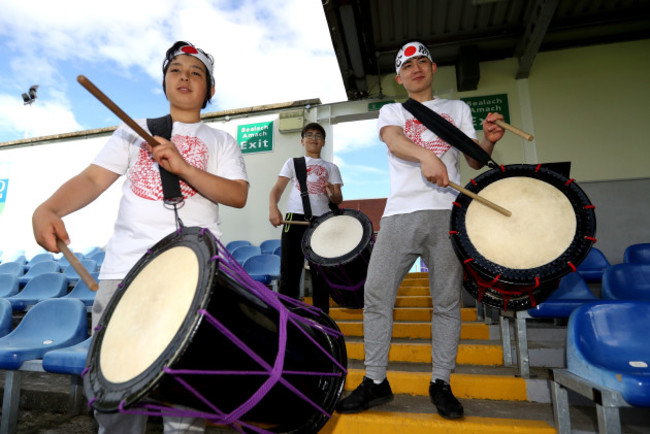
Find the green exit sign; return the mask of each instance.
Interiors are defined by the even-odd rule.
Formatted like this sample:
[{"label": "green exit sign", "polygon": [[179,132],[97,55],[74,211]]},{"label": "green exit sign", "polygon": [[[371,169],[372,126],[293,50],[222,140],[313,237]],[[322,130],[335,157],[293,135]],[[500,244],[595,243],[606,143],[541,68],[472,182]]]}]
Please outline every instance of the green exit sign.
[{"label": "green exit sign", "polygon": [[372,102],[368,104],[368,111],[375,111],[380,110],[380,108],[384,105],[389,104],[395,102],[391,100],[392,101],[384,101],[376,102]]},{"label": "green exit sign", "polygon": [[502,114],[506,123],[510,123],[509,107],[507,94],[496,94],[477,97],[472,97],[462,98],[460,99],[468,104],[472,113],[474,128],[476,130],[483,130],[482,123],[485,119],[488,113],[494,113],[496,112]]},{"label": "green exit sign", "polygon": [[237,141],[243,154],[249,153],[268,152],[273,151],[273,121],[267,122],[242,125],[238,126],[237,135]]}]

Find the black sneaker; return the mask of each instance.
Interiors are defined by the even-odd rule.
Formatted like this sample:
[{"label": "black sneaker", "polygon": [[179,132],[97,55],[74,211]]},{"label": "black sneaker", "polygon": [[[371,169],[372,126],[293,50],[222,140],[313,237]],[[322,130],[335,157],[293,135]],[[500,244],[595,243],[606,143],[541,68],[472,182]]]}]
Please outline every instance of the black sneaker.
[{"label": "black sneaker", "polygon": [[454,396],[451,390],[450,385],[442,380],[438,379],[436,381],[430,383],[429,392],[432,401],[436,407],[439,414],[443,417],[449,419],[454,419],[463,417],[463,409],[462,405]]},{"label": "black sneaker", "polygon": [[392,401],[394,397],[387,378],[381,383],[377,385],[370,379],[364,376],[362,383],[347,397],[339,402],[337,409],[339,413],[357,413],[375,406]]}]

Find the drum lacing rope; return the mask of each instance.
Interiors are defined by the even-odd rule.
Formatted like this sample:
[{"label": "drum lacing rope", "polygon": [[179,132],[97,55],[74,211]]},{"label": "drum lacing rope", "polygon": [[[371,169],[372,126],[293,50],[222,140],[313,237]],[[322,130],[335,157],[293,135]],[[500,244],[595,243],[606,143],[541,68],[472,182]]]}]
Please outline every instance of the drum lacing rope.
[{"label": "drum lacing rope", "polygon": [[[255,293],[264,301],[279,311],[279,331],[278,354],[272,367],[208,312],[204,310],[198,311],[204,318],[260,365],[264,369],[256,372],[234,371],[217,371],[177,370],[166,367],[163,371],[170,375],[214,411],[218,415],[193,410],[173,408],[147,403],[138,407],[176,413],[180,416],[201,417],[222,424],[227,424],[239,430],[237,425],[259,432],[268,432],[238,419],[259,403],[274,386],[279,382],[323,414],[331,418],[331,415],[297,389],[286,379],[282,377],[283,374],[298,375],[329,376],[341,377],[347,372],[346,368],[320,345],[299,323],[307,323],[318,326],[324,332],[336,338],[342,338],[341,332],[301,316],[297,313],[286,308],[280,298],[285,299],[285,297],[274,293],[261,283],[252,279],[216,238],[220,255],[212,256],[211,261],[220,260],[220,270]],[[228,415],[211,404],[184,380],[180,375],[269,375],[263,386],[249,399]],[[340,372],[283,371],[284,358],[285,354],[288,322],[293,325],[333,362]],[[285,301],[315,312],[316,308],[287,297]],[[143,413],[135,409],[125,409],[122,402],[119,410],[125,413]],[[212,235],[206,228],[202,233],[207,232]]]},{"label": "drum lacing rope", "polygon": [[501,294],[504,304],[504,311],[507,311],[507,305],[513,295],[520,295],[527,294],[531,302],[532,307],[536,307],[536,302],[533,291],[538,288],[540,284],[539,277],[535,275],[535,284],[532,286],[522,286],[515,290],[507,290],[499,286],[499,280],[501,276],[497,275],[492,281],[488,282],[481,277],[477,272],[467,265],[475,259],[470,258],[463,261],[466,270],[471,276],[479,287],[479,295],[477,301],[481,302],[485,292],[489,289]]}]

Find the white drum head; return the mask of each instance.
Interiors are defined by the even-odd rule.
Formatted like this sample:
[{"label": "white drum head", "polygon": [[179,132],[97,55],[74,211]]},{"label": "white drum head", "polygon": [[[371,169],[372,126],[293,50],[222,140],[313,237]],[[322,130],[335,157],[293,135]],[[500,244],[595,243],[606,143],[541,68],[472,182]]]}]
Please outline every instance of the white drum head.
[{"label": "white drum head", "polygon": [[162,253],[145,266],[133,280],[115,308],[106,327],[102,342],[99,361],[102,374],[109,382],[122,383],[132,379],[146,371],[168,346],[178,332],[188,313],[196,291],[199,277],[199,261],[193,250],[179,245]]},{"label": "white drum head", "polygon": [[329,218],[320,223],[314,230],[311,236],[310,243],[312,251],[317,255],[323,258],[334,258],[341,257],[353,251],[359,245],[363,238],[363,226],[359,220],[349,215],[337,215]]},{"label": "white drum head", "polygon": [[556,259],[571,245],[577,229],[576,215],[569,200],[560,190],[549,184],[537,179],[525,177],[509,177],[491,183],[479,192],[479,195],[512,212],[511,216],[507,217],[474,200],[469,204],[466,214],[466,226],[467,236],[479,253],[490,261],[511,269],[530,269],[545,265]]}]

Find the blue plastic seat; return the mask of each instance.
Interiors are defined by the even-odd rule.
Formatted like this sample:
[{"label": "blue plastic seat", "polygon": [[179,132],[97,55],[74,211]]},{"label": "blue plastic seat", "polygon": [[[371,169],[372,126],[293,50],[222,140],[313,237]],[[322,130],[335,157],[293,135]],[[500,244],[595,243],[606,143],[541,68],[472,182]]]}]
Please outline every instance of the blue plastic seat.
[{"label": "blue plastic seat", "polygon": [[262,255],[263,254],[273,254],[275,249],[281,245],[281,240],[279,239],[270,239],[263,241],[260,245]]},{"label": "blue plastic seat", "polygon": [[[76,270],[69,264],[63,271],[64,275],[68,280],[69,285],[75,285],[80,279],[80,277]],[[97,271],[97,265],[95,261],[90,259],[82,259],[78,262],[90,273],[93,273]]]},{"label": "blue plastic seat", "polygon": [[15,262],[3,262],[0,266],[0,274],[10,274],[16,276],[22,276],[24,273],[24,264],[19,262]]},{"label": "blue plastic seat", "polygon": [[583,262],[578,265],[577,270],[582,276],[585,281],[589,283],[593,282],[596,283],[601,281],[604,271],[611,265],[603,253],[599,249],[592,247]]},{"label": "blue plastic seat", "polygon": [[599,299],[593,294],[584,280],[579,273],[571,273],[561,278],[558,288],[546,300],[535,307],[528,310],[529,315],[534,318],[568,318],[575,308],[587,302]]},{"label": "blue plastic seat", "polygon": [[18,278],[20,286],[24,286],[34,277],[40,274],[46,273],[59,272],[60,268],[58,261],[50,260],[36,263],[23,275]]},{"label": "blue plastic seat", "polygon": [[281,246],[278,246],[273,252],[274,255],[281,256]]},{"label": "blue plastic seat", "polygon": [[650,347],[647,336],[647,327],[650,322],[650,302],[634,301],[615,301],[611,300],[587,304],[575,310],[569,320],[567,340],[567,370],[592,382],[620,392],[627,403],[634,406],[650,407]]},{"label": "blue plastic seat", "polygon": [[231,254],[241,265],[248,259],[253,256],[258,255],[262,253],[260,246],[248,245],[250,246],[242,246],[238,247],[231,252]]},{"label": "blue plastic seat", "polygon": [[[58,259],[61,269],[65,269],[66,267],[70,265],[70,264],[69,260],[64,256],[62,256],[58,258]],[[85,259],[85,257],[83,253],[79,252],[72,252],[80,261],[84,259]]]},{"label": "blue plastic seat", "polygon": [[87,258],[95,261],[97,265],[98,268],[101,267],[105,257],[105,251],[99,251],[90,256],[87,257]]},{"label": "blue plastic seat", "polygon": [[273,281],[279,279],[280,275],[280,265],[281,259],[277,255],[267,254],[262,254],[249,257],[242,265],[245,271],[255,280],[263,283],[268,286]]},{"label": "blue plastic seat", "polygon": [[10,274],[0,274],[0,298],[4,298],[12,296],[19,292],[19,286],[18,277],[14,275]]},{"label": "blue plastic seat", "polygon": [[[89,290],[89,288],[83,280],[79,279],[70,292],[61,298],[73,298],[81,300],[87,307],[92,307],[96,295],[96,291]],[[93,272],[95,273],[90,273],[94,280],[98,280],[98,272]]]},{"label": "blue plastic seat", "polygon": [[63,374],[80,375],[85,368],[86,360],[92,337],[89,337],[81,342],[68,347],[61,348],[49,351],[43,355],[43,369],[48,372],[58,373]]},{"label": "blue plastic seat", "polygon": [[601,288],[601,298],[613,300],[641,300],[650,301],[650,264],[630,263],[614,264],[604,273]]},{"label": "blue plastic seat", "polygon": [[24,267],[28,270],[32,267],[38,263],[45,261],[54,261],[56,260],[53,254],[49,252],[42,252],[44,253],[39,253],[35,255],[26,263]]},{"label": "blue plastic seat", "polygon": [[37,359],[41,359],[46,352],[55,349],[70,346],[85,340],[88,336],[87,327],[87,312],[85,306],[81,301],[72,299],[48,299],[40,302],[27,312],[23,318],[13,331],[0,339],[0,369],[11,370],[19,369],[24,361]]},{"label": "blue plastic seat", "polygon": [[22,291],[15,295],[6,298],[11,304],[14,311],[23,311],[41,301],[48,299],[61,297],[66,294],[68,285],[66,277],[61,273],[43,273],[32,278],[26,285]]},{"label": "blue plastic seat", "polygon": [[650,243],[641,243],[637,244],[634,244],[627,247],[624,252],[624,257],[623,259],[624,263],[635,263],[650,264]]},{"label": "blue plastic seat", "polygon": [[4,336],[11,332],[13,325],[13,312],[12,308],[11,303],[4,299],[0,299],[0,337]]},{"label": "blue plastic seat", "polygon": [[251,245],[251,242],[244,240],[235,240],[226,244],[226,249],[230,252],[232,253],[236,248],[243,246],[247,246]]}]

